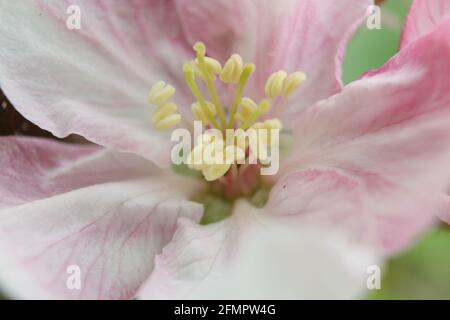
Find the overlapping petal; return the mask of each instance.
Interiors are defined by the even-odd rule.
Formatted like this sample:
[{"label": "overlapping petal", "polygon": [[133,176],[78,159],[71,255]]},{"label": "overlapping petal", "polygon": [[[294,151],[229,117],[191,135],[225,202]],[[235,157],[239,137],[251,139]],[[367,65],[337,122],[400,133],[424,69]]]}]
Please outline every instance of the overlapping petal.
[{"label": "overlapping petal", "polygon": [[450,17],[450,2],[445,0],[414,0],[412,3],[403,31],[401,45],[403,47],[423,36],[433,31],[441,22]]},{"label": "overlapping petal", "polygon": [[[179,82],[182,78],[181,65],[190,50],[185,43],[172,2],[156,0],[113,1],[109,0],[75,0],[67,1],[49,0],[15,1],[1,0],[0,8],[0,85],[17,110],[34,123],[60,137],[73,133],[77,133],[98,144],[141,155],[162,165],[169,164],[170,144],[166,134],[162,134],[153,129],[149,121],[153,108],[147,102],[147,95],[151,86],[158,80],[170,82],[179,88],[178,96],[183,102],[184,88]],[[71,5],[79,6],[81,29],[70,30],[66,24],[74,23],[72,17],[77,11],[68,11]]]},{"label": "overlapping petal", "polygon": [[412,43],[379,70],[369,73],[362,79],[344,88],[343,92],[319,103],[302,114],[297,124],[293,161],[285,170],[306,170],[312,168],[331,168],[342,174],[358,185],[358,201],[361,206],[361,214],[372,216],[371,220],[376,222],[366,226],[376,232],[380,246],[389,251],[402,248],[419,232],[433,221],[433,213],[441,199],[441,194],[446,190],[450,167],[450,128],[448,124],[450,120],[450,76],[445,70],[450,70],[450,39],[448,35],[450,21],[445,21],[433,32]]},{"label": "overlapping petal", "polygon": [[[301,299],[322,298],[337,299],[357,297],[365,291],[367,267],[380,261],[371,249],[350,241],[346,233],[336,228],[328,228],[312,216],[274,216],[272,212],[276,207],[259,210],[243,201],[237,204],[233,214],[228,220],[208,226],[200,226],[185,220],[180,220],[180,224],[173,240],[155,260],[155,269],[148,281],[140,290],[139,295],[141,299],[287,299]],[[307,198],[300,198],[300,202],[307,201]]]},{"label": "overlapping petal", "polygon": [[[178,218],[183,216],[198,222],[202,211],[201,206],[188,201],[189,192],[194,192],[198,187],[195,183],[161,173],[150,163],[133,155],[93,149],[89,147],[64,145],[58,143],[32,139],[2,138],[0,142],[1,147],[0,166],[8,169],[0,174],[1,197],[0,222],[0,284],[13,296],[23,298],[58,298],[108,299],[131,298],[152,270],[153,258],[172,237]],[[67,286],[73,266],[80,269],[81,288]]]}]

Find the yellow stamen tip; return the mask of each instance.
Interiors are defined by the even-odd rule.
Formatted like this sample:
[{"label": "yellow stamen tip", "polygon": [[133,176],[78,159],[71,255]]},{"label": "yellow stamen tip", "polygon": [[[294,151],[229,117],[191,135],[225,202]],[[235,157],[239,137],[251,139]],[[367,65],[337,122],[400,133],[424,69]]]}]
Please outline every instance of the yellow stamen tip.
[{"label": "yellow stamen tip", "polygon": [[281,70],[279,71],[274,73],[270,76],[266,82],[265,87],[265,92],[266,96],[270,98],[274,98],[278,96],[281,93],[286,76],[287,78],[287,74],[285,71]]},{"label": "yellow stamen tip", "polygon": [[[195,102],[191,105],[191,109],[194,114],[198,120],[202,121],[204,124],[208,124],[210,122],[208,119],[207,111],[204,110],[199,102]],[[206,101],[206,104],[208,109],[211,116],[215,116],[216,114],[216,109],[215,105],[208,101]]]},{"label": "yellow stamen tip", "polygon": [[216,60],[212,58],[206,57],[205,58],[205,62],[209,71],[214,74],[220,74],[222,67],[219,61]]},{"label": "yellow stamen tip", "polygon": [[258,107],[258,110],[260,114],[262,114],[267,113],[270,109],[272,104],[271,104],[270,100],[266,99],[263,99],[260,103]]},{"label": "yellow stamen tip", "polygon": [[265,121],[264,124],[267,129],[277,129],[281,130],[282,128],[282,123],[279,119],[275,118],[273,118]]},{"label": "yellow stamen tip", "polygon": [[243,69],[243,62],[241,56],[237,54],[233,54],[227,61],[224,66],[220,75],[220,78],[223,82],[228,83],[238,83],[240,79]]},{"label": "yellow stamen tip", "polygon": [[244,73],[249,75],[253,73],[254,73],[254,72],[256,68],[255,64],[251,63],[247,63],[244,65],[243,72]]},{"label": "yellow stamen tip", "polygon": [[204,56],[206,52],[206,50],[205,45],[201,42],[196,42],[193,47],[193,48],[199,55]]},{"label": "yellow stamen tip", "polygon": [[181,115],[179,114],[173,114],[164,118],[155,124],[155,127],[159,130],[163,130],[171,128],[175,126],[180,123],[181,119]]},{"label": "yellow stamen tip", "polygon": [[153,114],[151,119],[154,124],[158,123],[160,121],[164,118],[176,112],[178,108],[176,104],[171,102],[166,102],[157,108],[155,112]]},{"label": "yellow stamen tip", "polygon": [[162,81],[159,81],[152,87],[149,93],[148,97],[148,101],[152,104],[158,106],[162,105],[163,104],[172,97],[172,96],[175,92],[175,88],[171,85],[169,85]]},{"label": "yellow stamen tip", "polygon": [[302,72],[294,72],[289,75],[286,79],[284,83],[283,90],[283,94],[286,98],[287,97],[293,94],[297,88],[299,88],[306,80],[306,74]]},{"label": "yellow stamen tip", "polygon": [[241,99],[240,103],[241,109],[240,108],[240,113],[237,115],[236,116],[242,120],[244,120],[251,116],[256,110],[257,110],[258,106],[253,100],[247,97],[245,97]]},{"label": "yellow stamen tip", "polygon": [[183,64],[183,68],[182,68],[184,73],[186,74],[187,73],[194,73],[194,67],[193,67],[191,62],[187,62]]},{"label": "yellow stamen tip", "polygon": [[207,181],[212,181],[216,180],[225,175],[228,170],[230,169],[231,165],[229,164],[215,164],[213,165],[208,165],[203,168],[202,172],[204,176]]}]

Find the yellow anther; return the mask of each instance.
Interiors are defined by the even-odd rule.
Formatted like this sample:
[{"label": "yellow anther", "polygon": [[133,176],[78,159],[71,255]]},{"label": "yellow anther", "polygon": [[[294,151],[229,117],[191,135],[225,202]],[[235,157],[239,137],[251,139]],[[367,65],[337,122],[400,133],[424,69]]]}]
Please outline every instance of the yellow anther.
[{"label": "yellow anther", "polygon": [[305,82],[306,78],[306,74],[302,72],[296,72],[292,73],[285,79],[283,89],[283,95],[286,97],[290,96],[293,92]]},{"label": "yellow anther", "polygon": [[[191,110],[198,120],[204,122],[204,125],[209,124],[210,121],[209,121],[207,116],[203,110],[202,107],[199,102],[194,102],[191,106]],[[215,105],[208,101],[206,101],[207,108],[208,108],[211,115],[215,117],[216,112],[216,108]]]},{"label": "yellow anther", "polygon": [[271,140],[272,130],[281,130],[282,128],[282,123],[279,119],[275,118],[272,118],[267,120],[263,122],[258,122],[254,124],[253,124],[251,128],[257,130],[258,138],[258,144],[264,146],[271,145]]},{"label": "yellow anther", "polygon": [[253,100],[247,97],[241,99],[240,107],[240,111],[236,115],[236,119],[242,122],[244,122],[257,110],[258,106]]},{"label": "yellow anther", "polygon": [[279,119],[275,118],[273,118],[265,121],[264,124],[265,128],[270,129],[277,129],[281,130],[282,128],[282,123]]},{"label": "yellow anther", "polygon": [[276,72],[271,75],[266,82],[265,87],[265,92],[266,96],[270,98],[274,98],[278,96],[282,91],[285,78],[286,80],[287,74],[285,71],[281,70],[281,71]]},{"label": "yellow anther", "polygon": [[171,102],[165,102],[165,103],[159,106],[153,114],[151,119],[153,124],[155,124],[164,118],[176,112],[178,108],[176,104]]},{"label": "yellow anther", "polygon": [[257,110],[249,117],[248,117],[244,123],[241,127],[245,130],[252,126],[255,122],[262,114],[267,113],[270,109],[272,105],[269,99],[263,99],[258,106]]},{"label": "yellow anther", "polygon": [[150,103],[154,105],[159,106],[166,102],[166,101],[170,99],[175,92],[175,88],[171,85],[169,85],[162,81],[159,81],[152,87],[149,93],[148,99]]},{"label": "yellow anther", "polygon": [[207,181],[213,181],[218,179],[225,175],[228,170],[230,169],[231,165],[232,164],[227,164],[223,163],[225,164],[219,164],[207,165],[203,168],[202,172],[204,176]]},{"label": "yellow anther", "polygon": [[[211,74],[216,75],[220,74],[222,69],[220,62],[215,59],[208,57],[204,57],[204,60],[207,67],[207,69]],[[199,61],[198,57],[195,61],[196,65],[200,68],[199,65]]]},{"label": "yellow anther", "polygon": [[240,113],[245,117],[247,117],[257,110],[258,106],[253,100],[247,97],[244,97],[241,101],[240,105],[241,105]]},{"label": "yellow anther", "polygon": [[253,129],[257,130],[265,128],[264,122],[258,122],[254,123],[251,127]]},{"label": "yellow anther", "polygon": [[172,114],[162,119],[158,122],[155,125],[156,128],[160,130],[168,129],[178,124],[181,120],[181,115],[179,114]]},{"label": "yellow anther", "polygon": [[193,48],[199,55],[204,56],[206,53],[206,49],[205,45],[201,42],[196,42],[193,47]]},{"label": "yellow anther", "polygon": [[240,79],[242,71],[243,71],[243,61],[240,55],[236,54],[233,54],[227,61],[224,66],[221,72],[220,77],[221,80],[226,83],[238,83]]},{"label": "yellow anther", "polygon": [[263,99],[258,106],[258,111],[259,115],[266,113],[269,111],[272,105],[269,99]]}]

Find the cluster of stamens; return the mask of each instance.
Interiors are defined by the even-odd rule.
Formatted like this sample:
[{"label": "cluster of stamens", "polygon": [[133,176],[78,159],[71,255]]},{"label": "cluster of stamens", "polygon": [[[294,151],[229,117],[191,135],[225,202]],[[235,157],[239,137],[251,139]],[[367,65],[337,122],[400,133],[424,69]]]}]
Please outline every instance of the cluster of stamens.
[{"label": "cluster of stamens", "polygon": [[[244,63],[240,55],[234,54],[227,60],[223,67],[218,60],[206,56],[205,46],[199,42],[193,46],[197,57],[183,65],[184,78],[195,99],[191,109],[196,119],[202,122],[202,126],[207,129],[215,129],[224,135],[218,136],[207,132],[196,138],[196,144],[186,158],[186,162],[191,169],[200,170],[207,181],[225,180],[228,173],[239,178],[249,166],[245,164],[246,159],[253,154],[257,154],[258,165],[266,165],[264,156],[252,149],[251,145],[245,139],[239,139],[250,129],[257,131],[264,130],[267,134],[259,135],[258,148],[263,148],[271,144],[271,130],[282,130],[282,122],[276,118],[268,118],[267,115],[278,98],[288,98],[307,79],[303,72],[294,72],[290,74],[282,70],[276,72],[270,75],[265,84],[265,97],[258,103],[248,97],[243,97],[246,85],[255,68],[254,63]],[[168,129],[178,125],[181,120],[181,115],[177,111],[177,105],[170,101],[175,92],[174,87],[161,81],[153,86],[149,94],[149,102],[157,107],[151,119],[155,127],[159,129]],[[234,97],[226,110],[220,100],[215,84],[218,79],[225,84],[234,88]],[[203,82],[208,91],[209,99],[206,99],[198,85],[197,78]],[[232,138],[224,140],[225,131],[234,130]]]}]

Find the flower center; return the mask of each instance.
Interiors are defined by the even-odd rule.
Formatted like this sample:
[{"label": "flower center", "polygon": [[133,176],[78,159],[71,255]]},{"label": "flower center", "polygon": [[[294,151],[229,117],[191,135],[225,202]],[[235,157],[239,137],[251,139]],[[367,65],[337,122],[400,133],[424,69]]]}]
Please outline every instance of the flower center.
[{"label": "flower center", "polygon": [[[190,169],[200,172],[205,180],[211,183],[211,187],[229,199],[253,195],[262,184],[260,174],[275,161],[270,155],[279,148],[279,133],[282,128],[282,123],[277,117],[269,117],[269,113],[277,101],[285,100],[294,93],[306,79],[305,74],[297,71],[290,74],[281,70],[270,75],[265,84],[265,96],[258,102],[243,96],[248,80],[255,70],[254,63],[244,63],[240,55],[234,53],[222,67],[220,62],[206,55],[206,49],[203,43],[198,42],[192,47],[196,53],[195,59],[184,64],[183,71],[185,81],[195,99],[191,106],[192,113],[206,131],[196,138],[196,145],[185,155],[185,163]],[[149,95],[149,102],[156,107],[151,120],[156,129],[164,130],[178,126],[182,119],[177,106],[171,99],[175,92],[175,87],[159,80],[151,89]],[[226,109],[219,96],[217,82],[221,82],[220,88],[225,88],[232,96]]]}]

